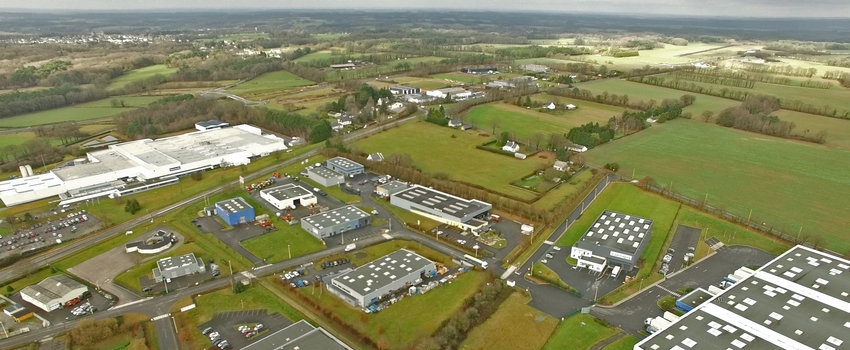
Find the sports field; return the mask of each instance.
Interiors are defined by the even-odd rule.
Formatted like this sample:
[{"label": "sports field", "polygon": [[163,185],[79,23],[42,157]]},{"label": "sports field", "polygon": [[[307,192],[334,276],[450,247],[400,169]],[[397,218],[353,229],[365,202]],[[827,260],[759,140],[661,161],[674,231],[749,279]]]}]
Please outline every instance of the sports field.
[{"label": "sports field", "polygon": [[411,122],[359,141],[354,144],[360,150],[368,153],[381,152],[386,156],[393,154],[410,154],[416,166],[428,173],[445,173],[452,179],[475,184],[497,192],[528,199],[534,198],[535,193],[510,186],[509,183],[526,176],[549,161],[535,157],[522,160],[477,149],[474,147],[493,138],[490,135],[479,130],[471,131],[462,131],[421,121],[422,122]]},{"label": "sports field", "polygon": [[539,349],[543,347],[559,322],[552,317],[527,305],[530,298],[519,292],[515,292],[508,297],[490,317],[482,324],[473,329],[458,349],[463,350],[494,349]]},{"label": "sports field", "polygon": [[628,95],[630,103],[634,103],[640,101],[648,101],[653,98],[659,105],[664,98],[679,99],[683,94],[688,94],[696,96],[694,104],[685,108],[684,112],[690,112],[695,116],[697,116],[707,109],[716,112],[729,107],[740,105],[740,102],[732,100],[689,92],[616,79],[610,79],[599,82],[593,82],[576,85],[581,89],[586,89],[590,91],[595,95],[600,94],[606,91],[610,94],[624,95]]},{"label": "sports field", "polygon": [[[78,121],[96,119],[108,117],[127,111],[142,107],[164,97],[165,96],[118,96],[113,98],[104,99],[72,106],[0,119],[0,127],[22,127],[63,122],[68,121]],[[114,99],[124,101],[126,107],[112,107],[111,101]]]},{"label": "sports field", "polygon": [[628,138],[597,147],[585,154],[587,160],[593,164],[620,163],[620,174],[631,176],[633,172],[638,179],[649,174],[660,184],[669,186],[672,182],[675,191],[702,200],[708,193],[708,203],[746,218],[752,209],[752,221],[766,223],[786,232],[797,233],[802,226],[804,233],[820,235],[828,248],[840,252],[848,251],[850,244],[845,238],[846,224],[844,217],[850,205],[850,179],[845,165],[850,163],[850,151],[738,131],[696,121],[679,120],[650,128]]},{"label": "sports field", "polygon": [[286,71],[278,71],[263,74],[251,80],[227,90],[236,95],[245,94],[253,94],[271,91],[284,90],[297,87],[313,85],[314,82],[304,79]]},{"label": "sports field", "polygon": [[[846,111],[850,110],[850,89],[835,86],[830,89],[809,88],[805,87],[776,84],[771,84],[756,82],[752,89],[741,88],[717,84],[713,84],[700,82],[696,82],[689,80],[681,80],[682,82],[693,83],[698,86],[702,86],[717,91],[724,89],[731,91],[741,91],[775,96],[781,99],[796,100],[818,107],[829,106],[836,108],[840,111]],[[658,77],[662,77],[666,80],[675,80],[673,74],[663,74]]]},{"label": "sports field", "polygon": [[513,132],[521,140],[526,140],[535,133],[542,133],[548,140],[548,135],[555,132],[560,133],[566,133],[572,128],[591,122],[605,123],[613,116],[621,114],[624,109],[581,101],[573,101],[567,102],[562,99],[561,103],[573,103],[580,107],[575,110],[565,112],[559,115],[539,112],[535,109],[529,109],[513,105],[501,103],[479,106],[474,108],[467,113],[465,120],[477,127],[488,132],[492,131],[491,121],[497,118],[499,125],[496,129],[497,134],[504,131]]},{"label": "sports field", "polygon": [[122,75],[112,80],[107,89],[115,89],[120,88],[129,83],[152,77],[158,74],[168,77],[175,73],[179,68],[170,68],[165,65],[153,65],[146,67],[129,71]]}]

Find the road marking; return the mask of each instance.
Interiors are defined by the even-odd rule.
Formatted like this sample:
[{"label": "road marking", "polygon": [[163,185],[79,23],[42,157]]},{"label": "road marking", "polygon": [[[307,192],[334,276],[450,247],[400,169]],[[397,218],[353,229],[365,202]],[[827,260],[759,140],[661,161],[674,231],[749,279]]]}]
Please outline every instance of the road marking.
[{"label": "road marking", "polygon": [[550,245],[554,245],[554,242],[546,240],[545,242],[544,240],[544,244]]},{"label": "road marking", "polygon": [[155,321],[166,318],[170,317],[172,315],[169,313],[161,315],[151,318],[151,321]]},{"label": "road marking", "polygon": [[385,233],[381,235],[387,240],[391,240],[394,238],[390,235]]},{"label": "road marking", "polygon": [[663,290],[677,297],[681,297],[681,294],[672,291],[664,287],[659,284],[659,285],[656,286]]}]

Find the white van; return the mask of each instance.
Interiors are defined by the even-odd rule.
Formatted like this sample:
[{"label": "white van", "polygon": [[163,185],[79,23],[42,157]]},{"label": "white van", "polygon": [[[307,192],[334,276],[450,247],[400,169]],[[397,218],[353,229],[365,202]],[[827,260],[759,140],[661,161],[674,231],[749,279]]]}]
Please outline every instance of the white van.
[{"label": "white van", "polygon": [[356,244],[352,244],[354,243],[347,245],[345,248],[345,252],[348,252],[353,250],[356,249]]}]

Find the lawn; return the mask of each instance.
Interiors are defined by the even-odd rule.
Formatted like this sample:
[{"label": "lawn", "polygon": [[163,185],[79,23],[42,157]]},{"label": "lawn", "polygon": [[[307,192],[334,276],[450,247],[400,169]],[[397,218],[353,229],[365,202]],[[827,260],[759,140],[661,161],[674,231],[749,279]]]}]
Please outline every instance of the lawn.
[{"label": "lawn", "polygon": [[536,278],[548,283],[552,284],[557,287],[566,290],[574,289],[561,279],[559,275],[553,270],[546,265],[541,262],[536,262],[532,264],[531,277]]},{"label": "lawn", "polygon": [[586,182],[592,180],[593,174],[588,169],[577,174],[565,183],[563,183],[558,187],[548,192],[542,197],[534,203],[534,206],[543,209],[550,209],[563,204],[563,201],[574,195],[578,191],[579,191]]},{"label": "lawn", "polygon": [[637,178],[651,176],[659,184],[669,186],[672,182],[674,191],[702,201],[708,194],[708,204],[747,218],[752,210],[752,221],[770,225],[789,234],[797,234],[802,226],[804,234],[818,235],[827,248],[840,252],[850,251],[850,242],[845,239],[845,213],[850,204],[850,182],[844,164],[850,164],[850,151],[738,131],[695,121],[679,120],[650,128],[630,137],[597,147],[584,155],[593,164],[619,163],[622,174],[635,174]]},{"label": "lawn", "polygon": [[728,107],[740,105],[740,102],[728,99],[661,87],[622,80],[609,79],[604,81],[576,85],[581,89],[586,89],[592,92],[594,95],[601,94],[606,91],[610,94],[624,95],[628,95],[630,103],[635,103],[641,101],[648,101],[653,98],[659,105],[664,98],[678,99],[683,95],[688,94],[696,96],[694,104],[685,108],[684,112],[691,112],[695,117],[707,110],[718,112]]},{"label": "lawn", "polygon": [[541,349],[558,324],[557,320],[527,305],[530,298],[516,291],[499,306],[498,310],[493,314],[482,324],[473,329],[458,349],[462,350],[495,349]]},{"label": "lawn", "polygon": [[[722,89],[726,89],[730,91],[742,91],[775,96],[780,99],[795,100],[818,107],[827,105],[837,109],[841,112],[850,110],[850,90],[839,87],[834,87],[830,89],[823,89],[756,82],[752,89],[741,88],[717,84],[689,81],[691,80],[682,80],[696,85],[710,88],[714,91],[719,91]],[[665,80],[675,80],[672,74],[664,74],[659,76],[665,78]]]},{"label": "lawn", "polygon": [[[188,336],[180,338],[181,348],[193,349],[206,348],[210,348],[211,344],[208,338],[202,335],[197,327],[202,324],[211,320],[214,313],[233,311],[264,309],[268,310],[268,314],[279,313],[294,322],[301,320],[303,316],[291,306],[284,302],[267,289],[257,283],[249,287],[241,293],[235,295],[230,288],[194,297],[195,308],[187,312],[175,313],[175,320],[178,325],[178,332],[188,332]],[[183,338],[189,338],[188,342]]]},{"label": "lawn", "polygon": [[403,223],[405,223],[409,226],[415,227],[418,225],[422,230],[427,232],[441,224],[440,222],[421,216],[411,212],[392,205],[386,201],[378,201],[379,204],[389,211],[397,219]]},{"label": "lawn", "polygon": [[299,289],[294,293],[301,293],[320,304],[324,307],[334,311],[335,315],[344,322],[376,341],[385,338],[389,344],[389,349],[406,349],[418,339],[430,335],[438,329],[446,319],[462,308],[465,300],[475,294],[488,279],[487,273],[471,271],[461,275],[450,284],[443,285],[425,294],[405,298],[388,308],[376,314],[367,314],[351,306],[340,299],[328,293],[321,292],[321,288],[313,290],[317,287]]},{"label": "lawn", "polygon": [[286,71],[277,71],[263,74],[255,78],[229,89],[228,92],[239,95],[263,93],[263,92],[285,90],[303,86],[313,85],[314,82],[299,77]]},{"label": "lawn", "polygon": [[112,80],[107,89],[116,89],[124,87],[126,84],[152,77],[158,74],[167,77],[169,77],[177,72],[178,68],[170,68],[163,64],[159,65],[154,65],[129,71],[118,77]]},{"label": "lawn", "polygon": [[778,255],[790,248],[786,243],[765,235],[750,231],[741,226],[714,217],[689,207],[682,207],[677,218],[678,224],[685,225],[698,228],[702,230],[701,242],[711,237],[715,237],[727,245],[744,245],[758,248],[773,254]]},{"label": "lawn", "polygon": [[602,350],[633,350],[635,345],[640,341],[636,337],[629,335],[616,341],[607,346]]},{"label": "lawn", "polygon": [[491,120],[498,120],[499,125],[496,129],[497,134],[505,131],[512,132],[521,140],[526,140],[536,133],[540,133],[546,136],[554,132],[561,133],[567,133],[570,129],[590,122],[605,123],[613,116],[620,115],[624,109],[596,104],[583,101],[568,102],[560,101],[564,103],[574,103],[579,106],[576,110],[566,111],[561,114],[551,114],[503,103],[492,104],[475,107],[466,114],[465,120],[478,128],[488,131],[492,131]]},{"label": "lawn", "polygon": [[289,225],[283,221],[275,225],[279,230],[243,241],[240,244],[251,253],[260,258],[265,259],[269,263],[274,263],[307,254],[324,249],[325,245],[321,241],[305,231],[301,228],[300,224],[293,225]]},{"label": "lawn", "polygon": [[438,126],[434,124],[422,121],[408,123],[354,143],[358,148],[367,153],[381,152],[385,155],[406,153],[411,155],[416,166],[429,173],[446,173],[449,178],[482,186],[492,191],[529,199],[534,197],[535,193],[510,186],[510,182],[526,176],[539,167],[546,164],[547,160],[536,157],[521,160],[503,155],[476,149],[475,146],[491,139],[490,135],[475,131],[464,131]]},{"label": "lawn", "polygon": [[[13,127],[13,128],[55,123],[70,121],[78,121],[96,119],[110,117],[125,111],[129,111],[141,107],[145,106],[165,96],[142,96],[138,97],[128,96],[120,96],[111,98],[104,99],[72,106],[43,111],[11,117],[0,119],[0,127]],[[125,107],[112,107],[111,102],[113,99],[125,101]]]},{"label": "lawn", "polygon": [[590,314],[577,314],[568,318],[560,323],[553,334],[548,340],[543,350],[559,350],[563,349],[580,350],[588,350],[592,345],[617,333],[616,329],[600,324]]}]

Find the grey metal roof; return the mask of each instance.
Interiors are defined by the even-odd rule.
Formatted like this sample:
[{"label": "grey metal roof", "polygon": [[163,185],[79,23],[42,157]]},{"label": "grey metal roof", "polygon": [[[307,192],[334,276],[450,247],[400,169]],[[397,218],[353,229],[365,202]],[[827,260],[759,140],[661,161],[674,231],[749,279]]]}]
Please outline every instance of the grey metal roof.
[{"label": "grey metal roof", "polygon": [[328,166],[333,165],[334,167],[342,169],[346,171],[352,171],[365,168],[363,165],[343,157],[334,157],[334,158],[327,160]]},{"label": "grey metal roof", "polygon": [[325,179],[333,179],[345,176],[344,175],[335,170],[324,167],[315,167],[308,170],[308,173],[318,176]]},{"label": "grey metal roof", "polygon": [[333,278],[336,282],[349,288],[355,291],[361,295],[365,295],[371,292],[379,289],[397,280],[407,276],[420,274],[421,270],[433,264],[433,262],[422,256],[414,252],[404,249],[400,249],[359,267],[347,273]]},{"label": "grey metal roof", "polygon": [[290,183],[280,186],[274,187],[261,190],[261,192],[270,195],[274,198],[278,200],[286,200],[294,198],[299,198],[303,197],[312,196],[312,192],[300,186]]},{"label": "grey metal roof", "polygon": [[363,218],[369,217],[371,215],[352,205],[350,205],[323,212],[321,212],[301,219],[303,221],[318,229],[344,224]]},{"label": "grey metal roof", "polygon": [[83,284],[63,275],[57,275],[53,276],[49,276],[37,284],[26,287],[20,292],[40,302],[46,303],[52,300],[65,298],[74,290],[86,287]]},{"label": "grey metal roof", "polygon": [[590,244],[594,244],[614,249],[631,254],[635,253],[643,240],[649,238],[653,225],[653,220],[636,216],[605,210],[578,241]]},{"label": "grey metal roof", "polygon": [[215,206],[224,210],[230,213],[234,213],[239,212],[248,208],[254,208],[243,199],[244,198],[238,197],[233,198],[221,201],[215,203]]},{"label": "grey metal roof", "polygon": [[208,127],[223,126],[229,125],[229,123],[223,122],[222,121],[213,119],[213,120],[204,121],[196,123],[196,125],[204,127]]},{"label": "grey metal roof", "polygon": [[696,289],[676,300],[692,307],[696,307],[709,300],[713,295],[704,289],[700,288],[696,288]]},{"label": "grey metal roof", "polygon": [[390,182],[376,186],[380,189],[384,190],[385,192],[394,193],[398,191],[399,190],[404,189],[408,187],[408,183],[397,181],[390,181]]},{"label": "grey metal roof", "polygon": [[199,260],[195,257],[194,253],[189,253],[180,256],[163,258],[157,261],[157,267],[161,274],[168,277],[173,278],[191,274],[200,271],[200,265]]},{"label": "grey metal roof", "polygon": [[492,208],[491,204],[476,200],[469,200],[458,197],[426,187],[416,185],[407,189],[394,194],[393,197],[398,197],[411,202],[460,218],[470,214],[486,211]]},{"label": "grey metal roof", "polygon": [[638,349],[810,349],[829,350],[850,348],[850,291],[846,289],[850,265],[850,261],[801,246],[797,246],[784,253],[746,278],[740,281],[690,312],[666,329],[655,333],[638,344]]}]

